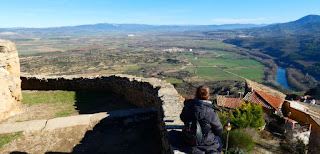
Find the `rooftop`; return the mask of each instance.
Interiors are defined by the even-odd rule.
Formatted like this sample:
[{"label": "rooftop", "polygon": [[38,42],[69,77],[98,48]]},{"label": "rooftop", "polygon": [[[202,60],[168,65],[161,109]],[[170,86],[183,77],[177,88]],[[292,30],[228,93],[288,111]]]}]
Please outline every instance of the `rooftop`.
[{"label": "rooftop", "polygon": [[242,106],[242,99],[240,98],[233,98],[220,95],[218,95],[217,98],[217,104],[218,106],[222,106],[226,108],[234,109],[239,108]]},{"label": "rooftop", "polygon": [[252,92],[248,92],[243,99],[244,101],[249,102],[255,104],[260,104],[264,107],[270,109],[274,108],[272,106],[261,99],[259,97],[256,93]]},{"label": "rooftop", "polygon": [[274,108],[277,110],[279,110],[279,106],[280,108],[281,106],[284,101],[284,99],[281,99],[272,95],[262,92],[263,91],[254,90],[254,92],[255,92],[267,102]]},{"label": "rooftop", "polygon": [[248,87],[248,88],[252,88],[253,90],[262,92],[278,98],[282,100],[284,100],[286,96],[286,95],[278,91],[263,85],[252,81],[247,79],[246,78],[246,83]]}]

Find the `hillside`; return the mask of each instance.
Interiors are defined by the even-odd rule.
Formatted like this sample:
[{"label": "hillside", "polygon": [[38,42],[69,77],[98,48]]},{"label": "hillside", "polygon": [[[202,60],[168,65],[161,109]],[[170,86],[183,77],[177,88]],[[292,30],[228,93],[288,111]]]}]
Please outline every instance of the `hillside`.
[{"label": "hillside", "polygon": [[298,20],[286,23],[274,24],[267,26],[259,28],[255,28],[251,29],[248,31],[250,35],[257,37],[274,37],[279,36],[279,37],[283,36],[296,35],[310,35],[319,34],[320,32],[320,16],[318,15],[309,15],[298,19]]},{"label": "hillside", "polygon": [[303,74],[308,73],[319,79],[320,75],[320,16],[316,15],[308,15],[298,20],[286,23],[276,24],[258,28],[253,28],[240,31],[249,37],[240,37],[232,39],[228,39],[223,42],[236,45],[242,47],[250,49],[259,49],[256,51],[267,54],[275,58],[275,61],[280,65],[287,67],[292,67],[301,70]]}]

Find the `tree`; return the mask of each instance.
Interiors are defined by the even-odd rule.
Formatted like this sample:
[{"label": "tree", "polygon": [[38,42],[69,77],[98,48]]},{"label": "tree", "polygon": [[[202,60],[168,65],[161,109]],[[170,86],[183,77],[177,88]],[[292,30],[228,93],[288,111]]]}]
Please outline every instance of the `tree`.
[{"label": "tree", "polygon": [[243,102],[243,104],[241,108],[234,110],[230,116],[230,121],[235,128],[243,128],[252,127],[256,129],[264,125],[265,121],[264,123],[262,107],[263,106],[254,104]]}]

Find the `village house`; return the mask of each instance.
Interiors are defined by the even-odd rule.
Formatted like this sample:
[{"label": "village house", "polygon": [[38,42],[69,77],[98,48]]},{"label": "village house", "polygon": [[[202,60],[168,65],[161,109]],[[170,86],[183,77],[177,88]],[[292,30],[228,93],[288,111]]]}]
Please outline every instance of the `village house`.
[{"label": "village house", "polygon": [[221,95],[217,95],[217,105],[228,109],[236,109],[241,107],[242,105],[242,99],[240,97],[236,98],[234,98],[227,96]]},{"label": "village house", "polygon": [[283,115],[288,118],[292,119],[302,126],[311,125],[310,128],[311,126],[310,143],[309,141],[310,146],[312,146],[317,143],[318,144],[320,144],[320,142],[318,141],[320,133],[320,106],[296,101],[285,101],[282,108]]},{"label": "village house", "polygon": [[234,109],[239,108],[242,106],[242,102],[248,102],[254,104],[261,104],[263,108],[264,113],[270,115],[274,113],[281,113],[281,107],[285,99],[286,95],[278,91],[272,89],[263,85],[259,84],[249,80],[246,80],[246,84],[244,96],[242,99],[241,95],[237,98],[232,98],[228,96],[218,95],[217,98],[217,105],[225,108]]}]

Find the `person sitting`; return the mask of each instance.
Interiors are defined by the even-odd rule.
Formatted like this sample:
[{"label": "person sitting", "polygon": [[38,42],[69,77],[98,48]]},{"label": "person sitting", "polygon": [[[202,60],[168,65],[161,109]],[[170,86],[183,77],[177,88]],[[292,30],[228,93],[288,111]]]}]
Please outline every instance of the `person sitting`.
[{"label": "person sitting", "polygon": [[208,86],[199,86],[197,89],[196,94],[194,99],[186,100],[184,103],[185,105],[180,116],[181,120],[185,123],[184,124],[186,128],[191,122],[196,120],[198,124],[201,128],[201,141],[192,145],[189,144],[188,152],[195,154],[206,153],[204,154],[220,153],[222,148],[222,143],[220,137],[219,137],[223,131],[223,127],[215,110],[218,110],[218,108],[214,107],[211,101],[209,101],[210,95]]}]

